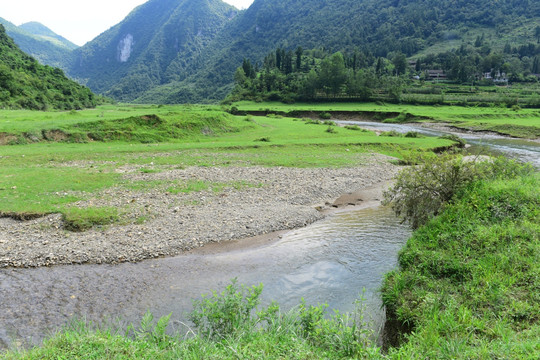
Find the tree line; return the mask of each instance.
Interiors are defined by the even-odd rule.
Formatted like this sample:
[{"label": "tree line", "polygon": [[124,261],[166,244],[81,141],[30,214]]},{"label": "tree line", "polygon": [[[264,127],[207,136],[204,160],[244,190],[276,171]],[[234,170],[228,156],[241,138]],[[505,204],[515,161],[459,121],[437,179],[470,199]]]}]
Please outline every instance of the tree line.
[{"label": "tree line", "polygon": [[504,51],[494,51],[484,43],[481,35],[473,45],[463,45],[457,49],[436,54],[410,59],[402,52],[392,52],[386,57],[378,57],[370,52],[355,51],[348,53],[337,52],[331,53],[324,48],[305,50],[301,47],[288,50],[280,47],[266,55],[261,64],[245,58],[241,66],[235,72],[235,88],[225,101],[251,100],[260,101],[282,101],[286,102],[324,100],[349,100],[354,101],[377,100],[398,101],[405,86],[415,80],[423,81],[428,79],[427,70],[441,70],[448,81],[459,84],[474,83],[493,84],[492,80],[485,79],[486,72],[494,76],[503,74],[508,77],[507,81],[539,81],[535,75],[540,71],[540,45],[531,44],[518,47],[505,47]]}]

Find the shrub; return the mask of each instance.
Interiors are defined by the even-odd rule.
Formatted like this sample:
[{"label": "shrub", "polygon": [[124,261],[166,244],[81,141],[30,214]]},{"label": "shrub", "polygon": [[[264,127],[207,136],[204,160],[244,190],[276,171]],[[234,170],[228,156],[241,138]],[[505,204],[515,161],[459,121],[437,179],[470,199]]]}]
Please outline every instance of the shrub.
[{"label": "shrub", "polygon": [[236,332],[246,327],[251,327],[256,323],[251,315],[260,302],[259,297],[263,288],[262,284],[250,288],[243,286],[239,287],[235,278],[219,296],[214,290],[211,296],[205,296],[200,300],[194,300],[193,305],[194,309],[189,315],[190,320],[192,321],[201,335],[208,338],[224,338],[232,336]]},{"label": "shrub", "polygon": [[330,113],[326,112],[323,112],[319,114],[319,117],[324,120],[328,120],[331,119],[332,115]]},{"label": "shrub", "polygon": [[333,126],[328,126],[328,127],[325,131],[328,133],[334,134],[337,133],[337,132]]},{"label": "shrub", "polygon": [[520,175],[529,173],[533,171],[531,165],[524,165],[508,159],[501,157],[491,161],[478,161],[465,158],[459,155],[445,154],[439,156],[432,154],[423,153],[410,155],[406,160],[412,164],[417,164],[400,172],[393,187],[384,192],[384,204],[391,204],[395,213],[409,223],[415,229],[423,225],[442,210],[445,204],[449,203],[456,193],[475,181],[484,178],[513,178]]}]

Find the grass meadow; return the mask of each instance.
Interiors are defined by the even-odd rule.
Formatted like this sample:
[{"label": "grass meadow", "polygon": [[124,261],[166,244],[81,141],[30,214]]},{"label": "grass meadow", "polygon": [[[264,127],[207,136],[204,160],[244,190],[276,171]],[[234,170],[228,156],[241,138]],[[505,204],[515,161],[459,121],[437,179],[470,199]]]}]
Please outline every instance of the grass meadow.
[{"label": "grass meadow", "polygon": [[[444,139],[379,136],[372,132],[347,129],[327,124],[311,123],[299,119],[274,117],[233,116],[214,106],[115,106],[110,105],[88,110],[59,112],[0,111],[0,130],[4,139],[11,139],[9,143],[0,147],[0,215],[23,218],[52,213],[62,213],[66,219],[74,219],[83,224],[86,216],[94,224],[122,221],[121,210],[99,209],[74,210],[70,205],[79,200],[83,200],[98,191],[115,186],[135,186],[115,170],[123,166],[137,167],[142,172],[157,172],[172,168],[182,168],[190,166],[247,166],[334,167],[362,165],[365,153],[376,152],[399,157],[405,152],[415,149],[430,149],[451,146],[452,142]],[[154,184],[177,191],[190,184]],[[220,184],[207,184],[209,188]]]}]

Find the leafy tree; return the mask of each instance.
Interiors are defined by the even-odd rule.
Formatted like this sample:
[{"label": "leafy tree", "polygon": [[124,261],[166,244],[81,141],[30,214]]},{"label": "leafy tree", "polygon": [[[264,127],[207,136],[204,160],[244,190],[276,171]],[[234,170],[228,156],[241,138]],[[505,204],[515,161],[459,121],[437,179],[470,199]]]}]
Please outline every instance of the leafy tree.
[{"label": "leafy tree", "polygon": [[302,60],[303,50],[301,46],[298,46],[295,52],[296,58],[296,71],[301,71],[302,65]]},{"label": "leafy tree", "polygon": [[340,94],[345,83],[347,79],[347,73],[343,56],[339,51],[328,58],[324,59],[321,64],[321,68],[319,76],[319,81],[323,84],[323,88],[326,94],[336,96]]},{"label": "leafy tree", "polygon": [[405,74],[408,65],[406,57],[403,53],[399,52],[399,53],[395,55],[392,59],[392,62],[395,68],[396,75],[400,75]]}]

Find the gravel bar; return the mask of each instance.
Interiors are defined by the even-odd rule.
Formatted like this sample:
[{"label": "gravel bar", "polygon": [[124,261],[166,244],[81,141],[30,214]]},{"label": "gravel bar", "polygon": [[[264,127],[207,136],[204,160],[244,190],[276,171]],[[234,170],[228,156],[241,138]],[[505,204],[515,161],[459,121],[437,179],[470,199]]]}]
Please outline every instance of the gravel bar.
[{"label": "gravel bar", "polygon": [[242,186],[226,186],[218,191],[209,190],[176,194],[166,190],[152,187],[146,190],[137,190],[119,186],[105,190],[74,205],[81,207],[88,206],[113,206],[119,209],[129,209],[128,219],[145,218],[142,224],[131,221],[103,227],[97,227],[82,233],[70,232],[64,229],[61,215],[55,214],[28,221],[21,221],[8,218],[0,218],[0,268],[13,267],[35,267],[65,264],[138,262],[145,259],[177,255],[206,244],[246,238],[278,231],[302,227],[321,219],[325,216],[325,212],[339,196],[390,180],[397,174],[398,167],[390,163],[388,157],[367,153],[365,165],[351,168],[329,168],[243,167],[192,167],[184,169],[170,169],[154,173],[143,173],[137,168],[125,167],[118,169],[127,181],[181,183],[191,180],[213,183],[238,184]]}]

